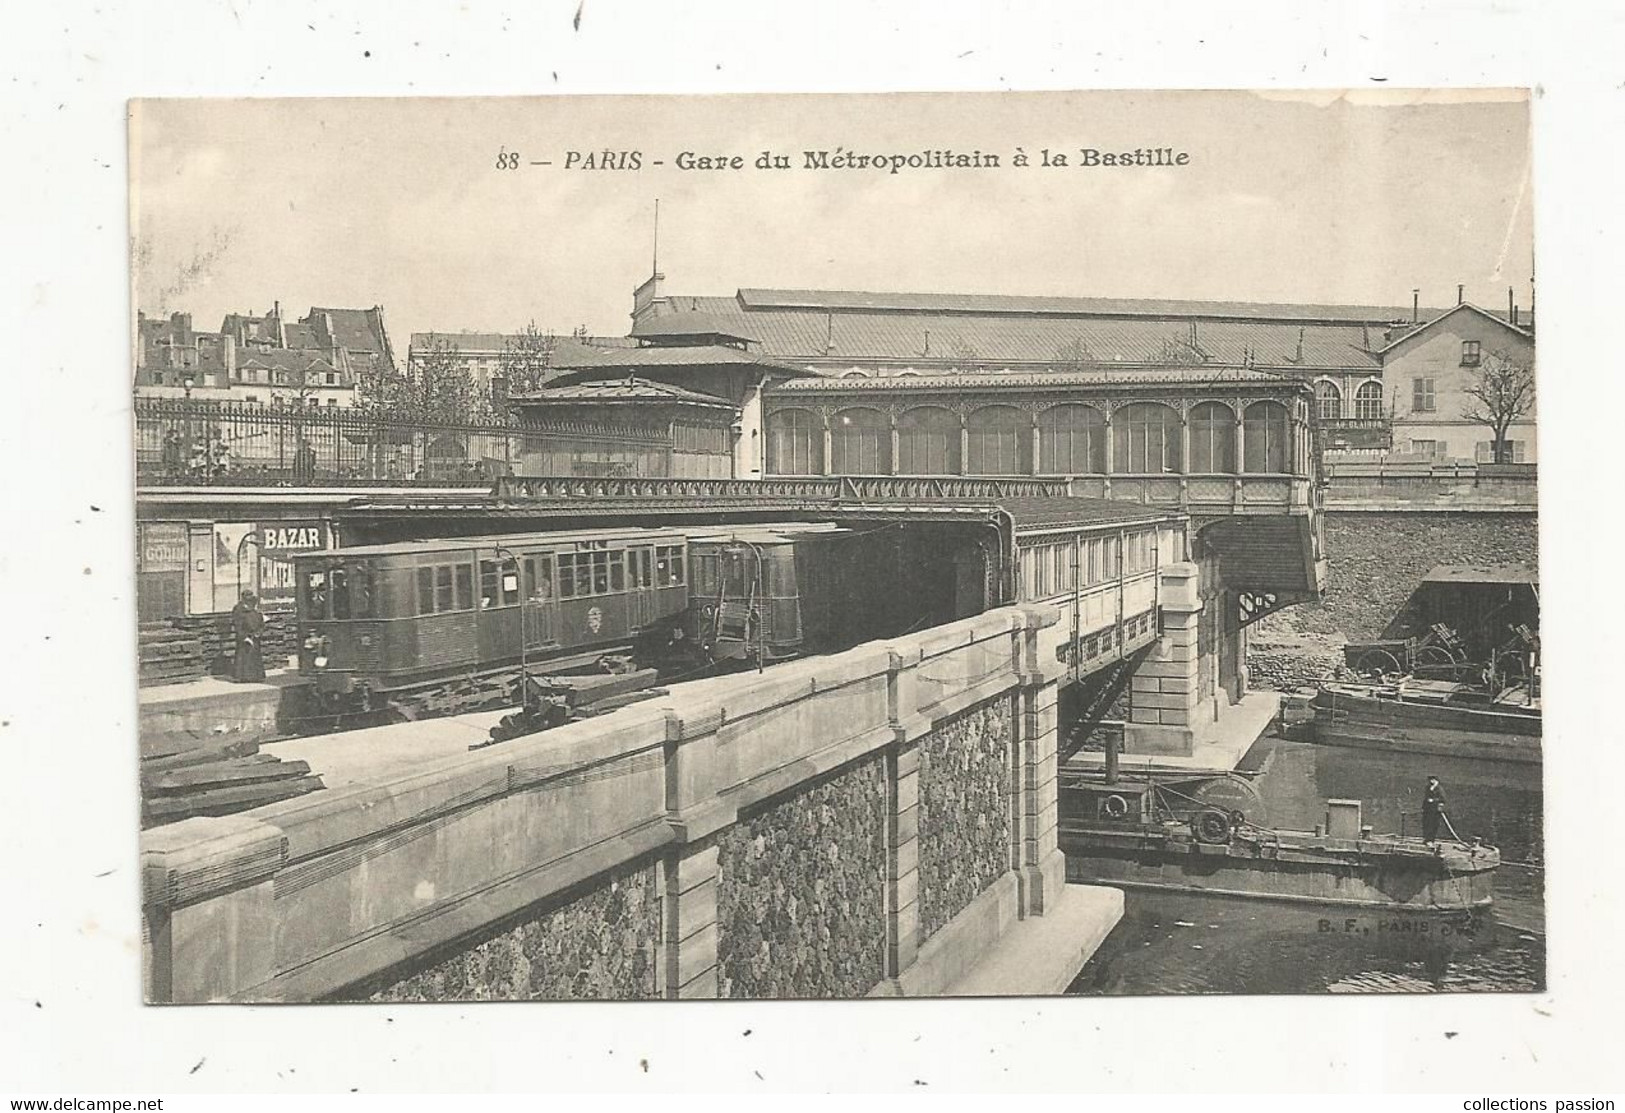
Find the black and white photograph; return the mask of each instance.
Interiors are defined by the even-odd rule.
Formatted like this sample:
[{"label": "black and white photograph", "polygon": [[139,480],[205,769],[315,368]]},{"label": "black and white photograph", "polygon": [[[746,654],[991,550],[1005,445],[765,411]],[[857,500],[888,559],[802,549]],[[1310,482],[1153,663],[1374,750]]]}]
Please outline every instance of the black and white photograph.
[{"label": "black and white photograph", "polygon": [[129,115],[143,982],[153,1004],[1533,992],[1546,986],[1535,258],[1528,88],[499,99],[139,99]]},{"label": "black and white photograph", "polygon": [[1624,402],[1612,335],[1621,296],[1625,11],[1561,0],[1251,0],[1246,5],[999,3],[506,0],[67,0],[17,10],[0,39],[0,278],[11,338],[4,435],[3,940],[0,944],[0,1106],[65,1113],[315,1109],[588,1108],[596,1094],[759,1113],[819,1095],[1080,1095],[1150,1113],[1606,1113],[1625,1100],[1617,1044],[1620,628],[1611,455]]}]

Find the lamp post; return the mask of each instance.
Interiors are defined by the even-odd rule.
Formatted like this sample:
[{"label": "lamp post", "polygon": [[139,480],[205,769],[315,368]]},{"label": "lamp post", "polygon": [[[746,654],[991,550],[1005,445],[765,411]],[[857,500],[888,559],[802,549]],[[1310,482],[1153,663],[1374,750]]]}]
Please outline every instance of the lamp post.
[{"label": "lamp post", "polygon": [[184,393],[184,448],[185,458],[182,465],[189,470],[192,466],[192,460],[195,455],[194,448],[194,431],[193,416],[190,407],[191,393],[195,383],[194,377],[189,374],[184,377],[182,382]]},{"label": "lamp post", "polygon": [[[245,533],[238,543],[236,556],[237,560],[237,586],[239,593],[244,590],[243,559],[245,549],[251,542],[257,547],[261,544],[262,538],[259,530],[255,529]],[[257,582],[254,589],[258,588]]]}]

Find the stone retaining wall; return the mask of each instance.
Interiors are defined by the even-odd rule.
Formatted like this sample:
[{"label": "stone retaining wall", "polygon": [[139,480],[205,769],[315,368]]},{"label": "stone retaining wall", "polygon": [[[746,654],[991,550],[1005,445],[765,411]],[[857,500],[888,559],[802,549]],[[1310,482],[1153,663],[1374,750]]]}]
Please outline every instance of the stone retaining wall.
[{"label": "stone retaining wall", "polygon": [[884,760],[872,755],[747,816],[719,835],[717,910],[719,998],[819,998],[864,996],[885,978],[886,938],[885,911],[887,793]]},{"label": "stone retaining wall", "polygon": [[[748,674],[686,684],[668,696],[526,738],[229,817],[191,819],[142,834],[147,990],[151,1001],[467,1000],[578,997],[846,996],[867,993],[939,993],[965,975],[1017,919],[1041,914],[1058,899],[1065,873],[1056,833],[1056,686],[1064,670],[1054,612],[1011,607],[895,641]],[[942,864],[952,854],[968,855],[969,871],[950,881]]]}]

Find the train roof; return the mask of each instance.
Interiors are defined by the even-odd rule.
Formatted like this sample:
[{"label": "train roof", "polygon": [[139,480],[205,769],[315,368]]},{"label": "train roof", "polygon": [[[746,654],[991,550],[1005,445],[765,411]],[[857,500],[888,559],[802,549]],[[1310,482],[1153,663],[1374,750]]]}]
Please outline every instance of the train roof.
[{"label": "train roof", "polygon": [[406,555],[502,547],[511,548],[543,544],[572,544],[584,541],[612,541],[616,540],[658,542],[680,540],[691,532],[675,527],[626,527],[588,530],[548,531],[446,538],[432,538],[321,550],[299,555],[309,557]]}]

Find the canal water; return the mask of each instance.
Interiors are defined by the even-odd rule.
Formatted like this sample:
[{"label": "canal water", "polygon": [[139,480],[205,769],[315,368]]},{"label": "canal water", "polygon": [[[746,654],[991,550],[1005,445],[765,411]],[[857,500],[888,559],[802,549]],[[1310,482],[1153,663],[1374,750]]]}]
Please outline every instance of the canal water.
[{"label": "canal water", "polygon": [[1137,890],[1127,890],[1125,916],[1067,990],[1074,995],[1540,991],[1545,988],[1542,803],[1539,766],[1381,753],[1266,737],[1245,758],[1241,768],[1261,771],[1254,781],[1268,814],[1248,817],[1272,826],[1308,831],[1323,822],[1327,798],[1360,799],[1365,822],[1379,832],[1419,833],[1422,792],[1429,774],[1440,776],[1451,822],[1463,838],[1478,836],[1501,850],[1504,866],[1496,873],[1494,909],[1468,918]]}]

